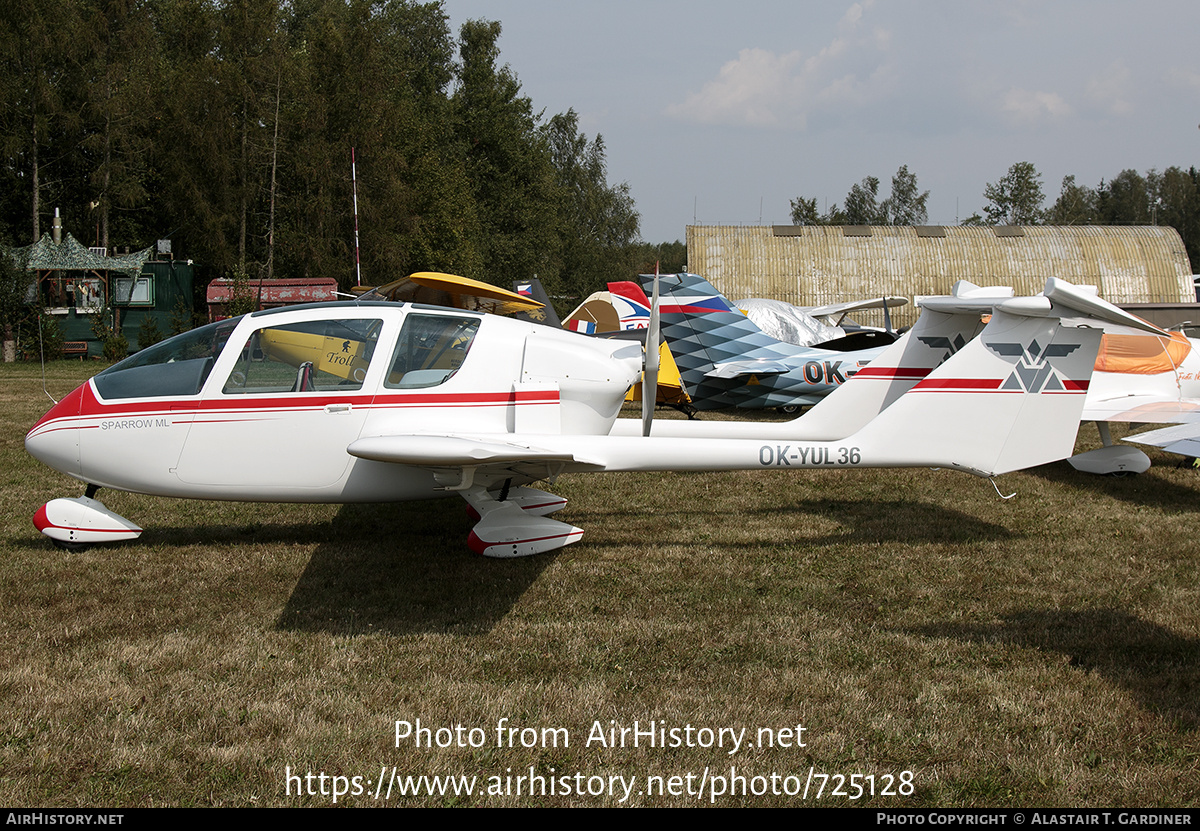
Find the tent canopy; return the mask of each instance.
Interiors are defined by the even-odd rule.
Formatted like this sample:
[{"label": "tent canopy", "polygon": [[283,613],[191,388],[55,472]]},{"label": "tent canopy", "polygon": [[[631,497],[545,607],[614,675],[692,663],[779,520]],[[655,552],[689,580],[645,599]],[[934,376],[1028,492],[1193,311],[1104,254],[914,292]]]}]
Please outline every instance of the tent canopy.
[{"label": "tent canopy", "polygon": [[145,263],[152,255],[153,247],[148,247],[135,253],[118,257],[109,257],[92,252],[68,233],[61,243],[56,244],[50,234],[46,233],[34,244],[21,248],[10,249],[8,253],[22,269],[33,271],[106,271],[123,273],[135,278],[140,274]]}]

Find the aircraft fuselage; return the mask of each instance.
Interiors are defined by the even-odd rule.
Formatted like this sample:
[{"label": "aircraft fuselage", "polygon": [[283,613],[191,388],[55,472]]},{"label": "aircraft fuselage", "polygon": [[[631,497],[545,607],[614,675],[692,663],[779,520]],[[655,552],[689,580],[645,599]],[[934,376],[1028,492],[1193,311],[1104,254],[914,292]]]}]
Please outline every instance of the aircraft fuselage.
[{"label": "aircraft fuselage", "polygon": [[431,470],[355,458],[345,448],[362,437],[423,432],[607,434],[640,367],[640,346],[587,338],[507,318],[429,307],[384,303],[329,303],[254,314],[200,328],[145,350],[89,380],[52,408],[26,435],[27,450],[41,461],[82,481],[102,487],[175,497],[299,502],[399,501],[440,495]]}]

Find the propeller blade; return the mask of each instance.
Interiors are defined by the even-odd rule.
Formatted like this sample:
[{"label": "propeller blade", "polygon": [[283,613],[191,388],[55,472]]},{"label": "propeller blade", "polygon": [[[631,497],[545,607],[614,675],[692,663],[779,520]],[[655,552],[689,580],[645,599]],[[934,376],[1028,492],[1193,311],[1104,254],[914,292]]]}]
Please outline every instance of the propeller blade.
[{"label": "propeller blade", "polygon": [[650,436],[657,394],[657,384],[660,360],[659,346],[660,341],[659,294],[659,280],[656,268],[649,324],[645,346],[642,397],[643,436]]}]

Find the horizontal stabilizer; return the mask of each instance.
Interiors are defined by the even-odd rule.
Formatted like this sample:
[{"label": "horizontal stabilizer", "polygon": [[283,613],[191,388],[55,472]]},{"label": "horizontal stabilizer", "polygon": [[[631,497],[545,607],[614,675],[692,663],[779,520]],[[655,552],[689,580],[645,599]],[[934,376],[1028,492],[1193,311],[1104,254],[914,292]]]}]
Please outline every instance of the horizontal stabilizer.
[{"label": "horizontal stabilizer", "polygon": [[750,375],[758,375],[779,374],[788,372],[795,368],[779,360],[763,359],[756,360],[734,361],[718,364],[704,375],[708,378],[732,378]]},{"label": "horizontal stabilizer", "polygon": [[[1044,296],[1061,309],[1070,309],[1089,319],[1089,322],[1102,321],[1121,326],[1125,326],[1137,331],[1169,338],[1170,334],[1164,330],[1140,318],[1125,311],[1098,297],[1094,286],[1075,286],[1060,279],[1051,277],[1047,281],[1044,291]],[[1068,316],[1060,311],[1059,315],[1067,323]]]},{"label": "horizontal stabilizer", "polygon": [[887,296],[837,303],[814,307],[801,307],[805,312],[814,317],[818,318],[849,314],[853,312],[886,308],[897,308],[907,305],[909,301],[906,297],[896,296]]},{"label": "horizontal stabilizer", "polygon": [[989,314],[996,303],[1014,296],[1013,288],[1004,286],[980,287],[966,280],[959,280],[953,285],[950,296],[939,296],[917,297],[916,304],[923,309],[951,314]]}]

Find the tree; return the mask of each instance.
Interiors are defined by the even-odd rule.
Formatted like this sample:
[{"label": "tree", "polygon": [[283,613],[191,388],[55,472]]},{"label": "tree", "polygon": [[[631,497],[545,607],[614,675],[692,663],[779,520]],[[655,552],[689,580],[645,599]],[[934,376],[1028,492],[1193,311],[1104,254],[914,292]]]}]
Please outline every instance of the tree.
[{"label": "tree", "polygon": [[860,183],[853,186],[847,195],[843,209],[845,217],[844,224],[855,225],[877,225],[886,224],[886,215],[877,202],[877,197],[879,182],[877,177],[867,176]]},{"label": "tree", "polygon": [[238,230],[235,192],[237,145],[231,131],[234,119],[230,97],[220,79],[222,73],[218,18],[213,5],[205,0],[177,0],[160,5],[157,19],[163,58],[159,88],[170,93],[159,98],[150,136],[154,148],[151,161],[155,176],[153,183],[162,234],[173,238],[174,250],[224,272],[236,264],[236,247],[230,245]]},{"label": "tree", "polygon": [[155,109],[146,103],[153,100],[158,67],[157,42],[151,17],[140,0],[94,0],[84,5],[80,44],[86,47],[85,84],[83,90],[84,137],[80,147],[90,171],[87,180],[90,213],[95,216],[98,245],[108,249],[112,224],[122,227],[124,239],[144,237],[143,222],[149,219],[149,128]]},{"label": "tree", "polygon": [[1135,170],[1127,169],[1121,172],[1106,184],[1101,183],[1098,196],[1098,212],[1101,222],[1105,224],[1136,224],[1147,225],[1151,223],[1150,204],[1152,200],[1150,183]]},{"label": "tree", "polygon": [[590,142],[579,132],[577,114],[572,110],[553,117],[543,130],[556,174],[559,205],[557,212],[559,273],[557,290],[570,296],[583,297],[610,281],[627,279],[634,268],[637,253],[633,246],[639,237],[639,217],[634,208],[627,184],[608,185],[603,139],[599,135]]},{"label": "tree", "polygon": [[1159,225],[1169,225],[1175,228],[1181,236],[1194,269],[1200,262],[1200,175],[1194,167],[1186,170],[1173,166],[1168,168],[1160,175],[1156,175],[1154,185],[1156,212],[1154,219]]},{"label": "tree", "polygon": [[816,198],[808,199],[797,197],[791,201],[791,217],[793,225],[816,225],[821,224],[821,218],[818,213]]},{"label": "tree", "polygon": [[1091,224],[1097,222],[1097,193],[1089,188],[1076,185],[1074,174],[1063,177],[1060,191],[1060,195],[1050,210],[1048,216],[1048,222],[1057,225],[1072,225]]},{"label": "tree", "polygon": [[656,266],[660,273],[667,274],[684,272],[687,268],[687,253],[686,246],[682,241],[677,241],[653,244],[643,242],[634,246],[636,265],[635,269],[638,274],[654,273]]},{"label": "tree", "polygon": [[835,202],[824,215],[818,215],[816,198],[808,199],[799,196],[791,201],[791,217],[794,225],[918,225],[927,222],[927,203],[929,191],[919,192],[916,176],[909,171],[906,165],[902,165],[892,179],[891,195],[881,203],[877,202],[879,179],[870,175],[851,188],[841,209]]},{"label": "tree", "polygon": [[916,175],[910,173],[906,165],[902,165],[892,179],[891,196],[879,207],[885,221],[893,225],[905,226],[922,225],[927,222],[927,202],[930,191],[918,192]]},{"label": "tree", "polygon": [[1005,176],[996,183],[989,183],[985,188],[984,197],[988,202],[984,209],[989,225],[1022,225],[1039,224],[1044,221],[1043,203],[1045,198],[1041,186],[1041,174],[1037,172],[1033,164],[1028,162],[1019,162],[1011,166]]},{"label": "tree", "polygon": [[581,286],[628,273],[637,255],[638,218],[627,184],[608,184],[603,138],[581,136],[573,111],[546,124],[498,53],[499,22],[469,21],[454,38],[442,3],[402,0],[83,0],[54,5],[47,0],[11,1],[0,19],[0,235],[24,241],[44,229],[50,208],[61,208],[66,226],[81,239],[94,228],[98,243],[141,247],[158,238],[172,238],[174,252],[225,274],[331,276],[352,283],[355,250],[349,154],[356,151],[363,276],[369,283],[421,269],[445,270],[500,282],[535,273],[552,283],[561,273]]},{"label": "tree", "polygon": [[3,361],[10,362],[14,359],[15,333],[19,322],[28,311],[28,307],[25,301],[26,290],[31,279],[28,272],[20,269],[6,252],[0,252],[0,336],[4,343]]},{"label": "tree", "polygon": [[77,96],[82,85],[78,56],[71,52],[79,30],[79,3],[52,3],[47,0],[6,3],[4,14],[0,16],[0,113],[5,172],[20,191],[19,200],[29,224],[14,223],[13,231],[23,224],[25,230],[14,234],[14,239],[36,241],[42,233],[41,219],[43,204],[62,205],[59,196],[73,193],[65,169],[80,138]]},{"label": "tree", "polygon": [[520,84],[508,65],[498,67],[500,22],[475,20],[464,23],[460,32],[460,81],[452,100],[457,137],[464,152],[465,170],[473,198],[478,226],[478,245],[482,258],[482,274],[473,276],[504,283],[518,277],[546,276],[555,235],[555,172],[549,149],[538,127],[531,100],[522,94]]},{"label": "tree", "polygon": [[354,230],[350,173],[350,149],[356,150],[363,281],[375,285],[416,270],[445,270],[476,277],[482,272],[481,231],[466,167],[466,151],[457,132],[448,91],[454,77],[454,43],[439,5],[395,2],[384,5],[368,0],[297,0],[287,24],[289,73],[284,77],[280,146],[281,176],[277,214],[277,270],[286,274],[338,277],[346,286],[354,282]]}]

